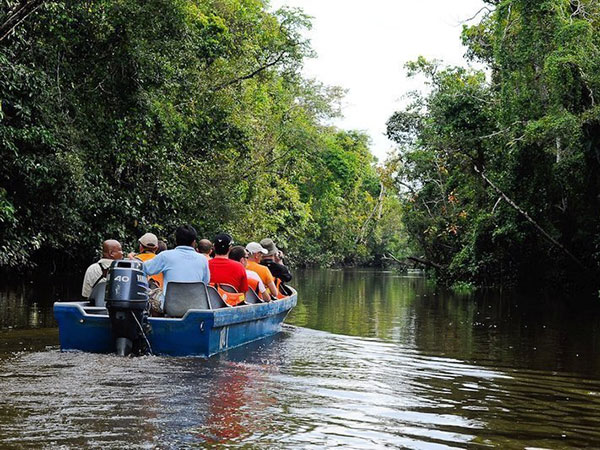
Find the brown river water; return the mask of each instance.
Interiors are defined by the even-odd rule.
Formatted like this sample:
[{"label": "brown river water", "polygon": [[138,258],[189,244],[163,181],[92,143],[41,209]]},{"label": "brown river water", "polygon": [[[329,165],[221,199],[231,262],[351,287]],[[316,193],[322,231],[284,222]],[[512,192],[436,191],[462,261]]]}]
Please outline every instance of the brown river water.
[{"label": "brown river water", "polygon": [[240,448],[250,449],[391,448],[432,449],[469,448],[534,449],[600,448],[600,301],[589,303],[494,292],[459,294],[440,290],[423,278],[390,272],[313,270],[295,272],[299,301],[280,334],[208,359],[161,357],[119,358],[115,356],[59,352],[58,332],[52,313],[52,301],[77,295],[79,281],[20,285],[0,290],[0,449],[77,448],[119,449]]}]

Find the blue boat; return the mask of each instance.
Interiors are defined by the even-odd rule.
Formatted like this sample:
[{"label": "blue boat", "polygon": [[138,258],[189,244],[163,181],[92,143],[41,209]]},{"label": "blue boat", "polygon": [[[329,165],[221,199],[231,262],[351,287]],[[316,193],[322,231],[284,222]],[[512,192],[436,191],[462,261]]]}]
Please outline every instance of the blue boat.
[{"label": "blue boat", "polygon": [[[145,337],[153,354],[158,355],[209,357],[220,352],[278,333],[285,318],[297,302],[297,292],[291,288],[289,296],[270,302],[262,302],[257,298],[247,299],[247,304],[231,307],[215,296],[216,290],[201,283],[173,283],[173,290],[170,283],[165,304],[165,310],[171,317],[148,317],[145,329]],[[115,338],[107,308],[103,306],[93,306],[93,302],[55,302],[54,307],[54,315],[58,323],[61,350],[66,351],[74,350],[98,353],[114,353],[116,349]]]}]

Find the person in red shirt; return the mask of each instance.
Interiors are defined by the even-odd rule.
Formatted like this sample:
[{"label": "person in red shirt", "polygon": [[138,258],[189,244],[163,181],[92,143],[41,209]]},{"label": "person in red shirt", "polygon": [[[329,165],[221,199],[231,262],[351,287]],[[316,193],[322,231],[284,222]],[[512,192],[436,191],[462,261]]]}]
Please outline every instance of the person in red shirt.
[{"label": "person in red shirt", "polygon": [[231,236],[225,233],[221,233],[216,236],[213,244],[214,246],[215,257],[209,261],[210,277],[210,283],[223,283],[232,285],[239,293],[245,293],[248,289],[248,282],[245,268],[240,262],[229,259],[228,255],[233,243]]}]

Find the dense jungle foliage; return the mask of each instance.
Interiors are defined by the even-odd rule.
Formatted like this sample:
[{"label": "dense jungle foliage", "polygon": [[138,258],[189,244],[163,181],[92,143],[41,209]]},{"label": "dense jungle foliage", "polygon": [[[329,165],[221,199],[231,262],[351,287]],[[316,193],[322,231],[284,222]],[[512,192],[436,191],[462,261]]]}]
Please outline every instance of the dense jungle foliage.
[{"label": "dense jungle foliage", "polygon": [[303,13],[287,8],[272,14],[263,0],[64,0],[0,0],[0,268],[21,269],[35,267],[80,268],[95,258],[102,240],[116,237],[132,250],[138,237],[148,230],[168,239],[177,225],[191,222],[205,238],[221,230],[229,231],[239,243],[271,236],[296,264],[370,263],[402,247],[399,201],[385,192],[390,178],[376,167],[365,134],[340,130],[324,124],[339,113],[338,103],[344,92],[301,77],[302,61],[313,53],[301,31],[311,24]]},{"label": "dense jungle foliage", "polygon": [[479,284],[551,284],[567,287],[587,281],[597,283],[600,264],[600,3],[596,0],[487,0],[478,24],[464,27],[462,37],[470,59],[485,65],[483,70],[441,66],[439,62],[420,59],[408,65],[409,73],[423,75],[428,79],[430,90],[424,94],[413,94],[410,106],[389,118],[387,135],[398,144],[399,154],[388,162],[388,170],[394,174],[396,187],[403,197],[405,227],[420,251],[441,277]]}]

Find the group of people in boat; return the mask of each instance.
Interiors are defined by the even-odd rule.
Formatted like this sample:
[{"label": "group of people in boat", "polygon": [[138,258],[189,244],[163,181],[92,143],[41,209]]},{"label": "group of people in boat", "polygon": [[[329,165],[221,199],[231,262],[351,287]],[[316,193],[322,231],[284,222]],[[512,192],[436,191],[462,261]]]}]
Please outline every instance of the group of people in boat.
[{"label": "group of people in boat", "polygon": [[[160,314],[169,282],[200,282],[220,288],[221,285],[232,285],[240,296],[230,295],[228,303],[233,305],[242,301],[246,292],[251,289],[264,301],[270,301],[289,294],[285,283],[291,281],[292,275],[283,262],[283,255],[270,237],[257,242],[250,242],[245,246],[235,245],[231,235],[224,233],[217,234],[212,242],[207,239],[199,239],[196,230],[190,225],[181,225],[175,231],[176,247],[169,250],[164,242],[159,240],[155,234],[147,233],[139,238],[139,252],[129,253],[126,258],[140,260],[151,287],[150,298],[153,313]],[[124,255],[121,244],[117,240],[110,239],[103,242],[102,258],[88,267],[85,274],[82,289],[82,296],[87,299],[96,285],[106,280],[109,267],[113,261],[123,259]]]}]

